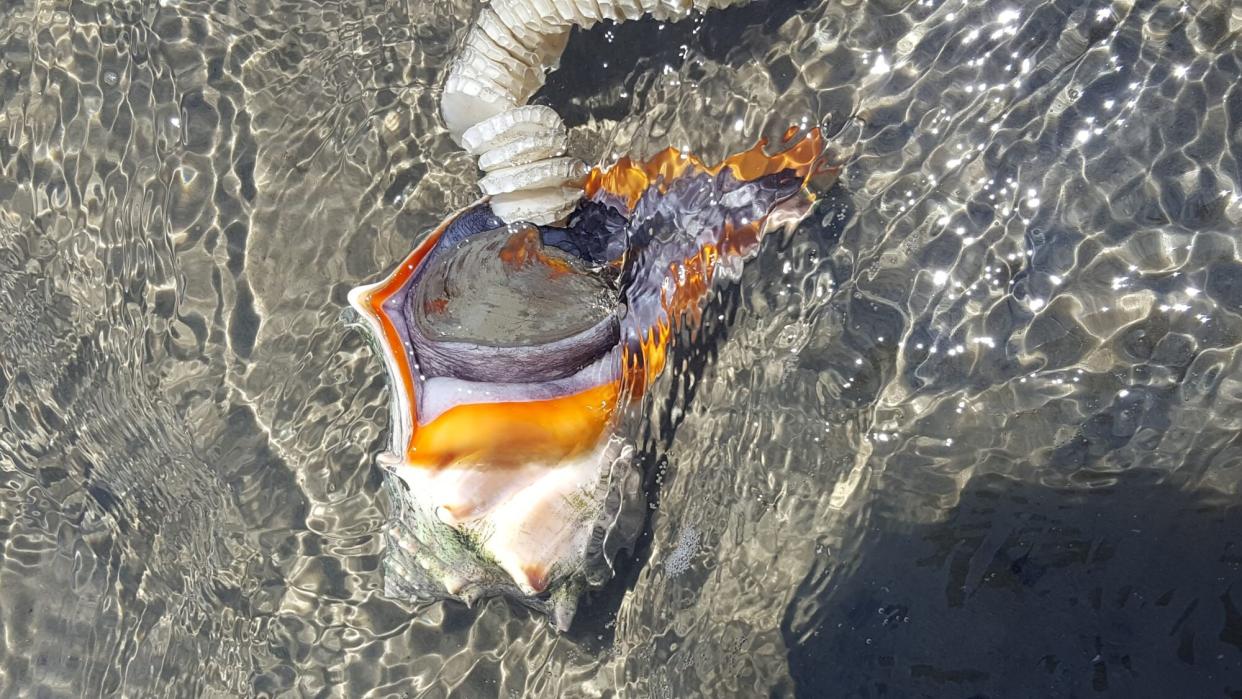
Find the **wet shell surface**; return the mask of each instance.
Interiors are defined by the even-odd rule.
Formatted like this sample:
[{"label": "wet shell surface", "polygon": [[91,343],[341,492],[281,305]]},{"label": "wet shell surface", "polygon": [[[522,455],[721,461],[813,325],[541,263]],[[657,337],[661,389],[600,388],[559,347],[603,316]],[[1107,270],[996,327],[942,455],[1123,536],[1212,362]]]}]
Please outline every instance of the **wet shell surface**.
[{"label": "wet shell surface", "polygon": [[549,208],[573,198],[566,226],[505,225],[488,199],[450,217],[380,282],[354,289],[349,296],[382,356],[390,385],[390,449],[380,457],[393,510],[385,567],[388,594],[419,599],[449,598],[471,603],[483,596],[504,595],[549,615],[556,628],[569,628],[581,593],[610,579],[617,554],[632,545],[645,520],[645,496],[625,428],[649,382],[661,371],[673,329],[695,317],[715,279],[733,269],[756,248],[766,229],[800,220],[810,208],[805,185],[815,170],[821,144],[817,131],[773,157],[756,148],[713,168],[670,150],[643,164],[625,161],[607,170],[593,170],[573,192],[544,192]]}]

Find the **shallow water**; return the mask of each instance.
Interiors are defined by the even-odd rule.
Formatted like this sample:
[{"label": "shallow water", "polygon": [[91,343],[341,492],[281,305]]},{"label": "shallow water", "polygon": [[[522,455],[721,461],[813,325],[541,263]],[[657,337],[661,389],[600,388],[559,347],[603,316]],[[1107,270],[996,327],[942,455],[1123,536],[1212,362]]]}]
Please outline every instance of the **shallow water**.
[{"label": "shallow water", "polygon": [[33,0],[0,5],[0,628],[0,694],[7,696],[1027,696],[1242,696],[1242,311],[1242,87],[1242,10],[1223,2],[763,2],[664,27],[650,20],[575,33],[560,70],[538,98],[567,115],[577,154],[596,160],[681,145],[712,159],[804,120],[825,125],[843,176],[795,235],[769,241],[738,283],[722,289],[703,332],[684,344],[655,390],[642,448],[654,499],[647,534],[617,583],[592,598],[567,637],[505,602],[417,607],[383,597],[379,569],[386,504],[376,466],[388,415],[381,365],[358,331],[341,322],[348,288],[377,277],[447,212],[472,200],[473,169],[436,122],[436,86],[472,3],[112,2]]}]

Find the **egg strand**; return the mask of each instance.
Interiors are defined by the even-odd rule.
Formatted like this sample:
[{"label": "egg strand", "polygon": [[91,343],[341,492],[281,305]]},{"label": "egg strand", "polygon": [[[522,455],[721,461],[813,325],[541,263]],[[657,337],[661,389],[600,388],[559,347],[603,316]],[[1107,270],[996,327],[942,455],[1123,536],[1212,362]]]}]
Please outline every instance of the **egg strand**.
[{"label": "egg strand", "polygon": [[525,221],[543,225],[561,220],[573,210],[581,196],[581,182],[587,171],[585,163],[566,155],[567,133],[563,120],[552,108],[525,104],[544,83],[547,71],[554,68],[564,49],[572,26],[588,28],[602,20],[625,21],[649,14],[658,20],[678,20],[694,12],[740,4],[748,0],[495,0],[485,7],[468,33],[448,73],[441,100],[442,117],[455,142],[479,158],[479,168],[487,173],[479,183],[484,193],[490,195],[493,213],[506,222]]}]

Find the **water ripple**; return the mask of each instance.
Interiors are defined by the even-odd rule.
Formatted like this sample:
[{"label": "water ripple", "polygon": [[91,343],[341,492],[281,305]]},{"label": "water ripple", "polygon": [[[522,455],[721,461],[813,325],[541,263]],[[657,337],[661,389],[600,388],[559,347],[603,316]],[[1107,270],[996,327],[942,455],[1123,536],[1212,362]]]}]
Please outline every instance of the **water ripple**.
[{"label": "water ripple", "polygon": [[1035,685],[1063,695],[1093,692],[1215,695],[1239,689],[1238,509],[1242,388],[1242,263],[1234,233],[1242,222],[1242,94],[1238,14],[1225,2],[758,2],[675,24],[640,22],[579,31],[539,99],[556,105],[572,126],[571,148],[588,159],[647,155],[672,144],[714,159],[797,124],[824,126],[843,176],[796,234],[768,242],[738,283],[723,289],[650,394],[649,419],[635,428],[653,491],[648,531],[614,583],[588,600],[572,633],[562,637],[503,601],[412,606],[382,596],[382,533],[388,510],[374,456],[382,446],[388,406],[379,363],[361,335],[340,321],[347,290],[399,259],[425,229],[472,198],[473,165],[436,122],[436,85],[474,6],[464,1],[343,5],[172,0],[142,4],[58,0],[0,8],[0,405],[0,692],[24,696],[495,696],[1009,695]]}]

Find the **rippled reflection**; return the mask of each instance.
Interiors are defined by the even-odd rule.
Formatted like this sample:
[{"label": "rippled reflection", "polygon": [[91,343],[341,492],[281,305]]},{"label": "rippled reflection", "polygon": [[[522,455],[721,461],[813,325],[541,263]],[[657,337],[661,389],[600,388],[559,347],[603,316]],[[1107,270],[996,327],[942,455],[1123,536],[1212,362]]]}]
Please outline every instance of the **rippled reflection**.
[{"label": "rippled reflection", "polygon": [[20,696],[344,695],[495,696],[1012,695],[1016,693],[1213,696],[1242,690],[1242,577],[1238,520],[1242,271],[1236,232],[1242,221],[1242,16],[1230,2],[761,2],[677,24],[630,23],[578,33],[542,95],[575,126],[570,147],[594,160],[679,146],[713,160],[800,123],[825,125],[843,177],[797,234],[769,242],[657,384],[642,445],[655,506],[639,552],[613,585],[592,599],[567,637],[504,602],[412,608],[382,597],[379,560],[387,506],[374,460],[388,416],[380,364],[360,334],[340,321],[347,291],[406,253],[420,233],[472,198],[473,166],[436,123],[436,82],[472,12],[472,3],[112,2],[49,0],[0,8],[0,587],[0,688]]}]

